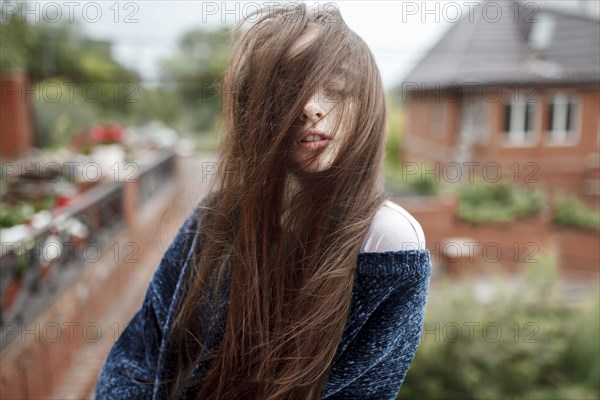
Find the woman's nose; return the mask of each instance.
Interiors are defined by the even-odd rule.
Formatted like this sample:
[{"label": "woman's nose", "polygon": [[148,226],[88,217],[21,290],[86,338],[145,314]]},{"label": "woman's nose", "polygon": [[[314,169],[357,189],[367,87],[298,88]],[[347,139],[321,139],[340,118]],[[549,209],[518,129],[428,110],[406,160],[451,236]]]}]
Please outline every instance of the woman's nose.
[{"label": "woman's nose", "polygon": [[324,115],[323,109],[319,103],[317,98],[313,95],[308,101],[305,105],[301,119],[304,123],[307,119],[308,120],[313,123],[315,123],[322,119]]}]

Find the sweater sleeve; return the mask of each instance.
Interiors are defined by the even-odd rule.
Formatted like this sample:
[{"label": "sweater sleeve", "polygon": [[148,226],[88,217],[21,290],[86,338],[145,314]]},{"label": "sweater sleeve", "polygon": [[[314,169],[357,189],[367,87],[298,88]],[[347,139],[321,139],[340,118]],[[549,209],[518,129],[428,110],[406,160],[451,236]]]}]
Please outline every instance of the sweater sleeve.
[{"label": "sweater sleeve", "polygon": [[100,373],[96,386],[96,399],[150,399],[153,395],[159,352],[166,324],[166,318],[176,287],[183,260],[189,250],[191,236],[195,235],[196,215],[196,209],[182,225],[166,251],[147,288],[143,302],[141,306],[121,334],[110,351]]},{"label": "sweater sleeve", "polygon": [[[356,333],[332,367],[330,380],[333,386],[324,395],[324,399],[378,399],[396,399],[409,367],[414,357],[421,338],[427,294],[429,285],[429,265],[420,272],[414,269],[400,275],[398,285],[381,296],[381,302],[377,304],[362,326],[356,328]],[[358,303],[359,307],[354,315],[369,313],[370,306]]]}]

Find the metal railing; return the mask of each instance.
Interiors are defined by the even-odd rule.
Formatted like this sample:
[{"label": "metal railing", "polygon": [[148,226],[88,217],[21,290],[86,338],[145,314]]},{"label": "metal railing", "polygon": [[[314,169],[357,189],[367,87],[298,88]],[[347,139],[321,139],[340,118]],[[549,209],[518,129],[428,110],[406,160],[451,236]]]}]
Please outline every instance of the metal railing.
[{"label": "metal railing", "polygon": [[[88,266],[97,262],[113,241],[115,236],[124,230],[127,210],[124,193],[126,182],[106,182],[95,186],[73,199],[72,203],[60,209],[59,213],[54,215],[51,222],[42,228],[30,230],[24,238],[13,243],[2,242],[0,250],[0,347],[4,347],[9,341],[6,328],[31,322],[53,303],[60,294],[78,279]],[[140,169],[136,189],[138,193],[138,207],[142,207],[151,198],[166,189],[175,178],[175,153],[165,152],[149,160]]]}]

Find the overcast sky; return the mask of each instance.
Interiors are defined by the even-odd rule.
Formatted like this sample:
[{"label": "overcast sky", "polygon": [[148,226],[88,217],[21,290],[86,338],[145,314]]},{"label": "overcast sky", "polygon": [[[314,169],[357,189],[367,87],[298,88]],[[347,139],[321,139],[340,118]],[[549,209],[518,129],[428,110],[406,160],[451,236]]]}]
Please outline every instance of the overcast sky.
[{"label": "overcast sky", "polygon": [[[232,25],[242,16],[255,9],[255,5],[264,2],[148,1],[120,2],[117,7],[113,1],[103,2],[96,1],[101,7],[102,17],[96,18],[96,5],[81,9],[74,8],[74,14],[87,34],[94,38],[112,40],[115,57],[123,63],[140,71],[147,82],[155,80],[158,75],[158,60],[171,54],[176,50],[178,38],[187,31],[203,26],[215,29]],[[402,24],[402,15],[412,11],[400,2],[388,1],[337,1],[337,5],[348,26],[362,37],[372,50],[381,71],[385,87],[389,88],[400,82],[409,69],[421,58],[429,47],[440,37],[450,24],[441,18],[437,23],[432,15],[426,23],[422,23],[419,14],[407,16]],[[306,4],[314,10],[324,6],[324,2],[307,1]]]},{"label": "overcast sky", "polygon": [[[74,2],[71,13],[80,23],[86,33],[93,38],[106,39],[113,42],[114,55],[118,60],[140,72],[147,83],[156,82],[159,70],[159,60],[172,54],[177,48],[177,40],[184,32],[203,26],[215,29],[230,26],[265,2],[241,1],[160,1],[154,0],[132,1],[97,0],[93,1]],[[374,54],[382,74],[384,85],[387,90],[400,83],[404,77],[432,46],[461,16],[468,15],[468,9],[485,0],[397,1],[377,1],[346,0],[335,2],[347,24],[366,41]],[[44,6],[50,2],[40,2],[39,11],[42,16],[52,17],[53,8]],[[312,11],[324,7],[326,2],[309,0],[305,2]],[[538,0],[547,3],[555,4],[564,3],[574,5],[576,0]],[[284,3],[284,0],[275,0],[270,3]],[[71,16],[63,11],[63,19]],[[596,4],[600,0],[590,0]]]}]

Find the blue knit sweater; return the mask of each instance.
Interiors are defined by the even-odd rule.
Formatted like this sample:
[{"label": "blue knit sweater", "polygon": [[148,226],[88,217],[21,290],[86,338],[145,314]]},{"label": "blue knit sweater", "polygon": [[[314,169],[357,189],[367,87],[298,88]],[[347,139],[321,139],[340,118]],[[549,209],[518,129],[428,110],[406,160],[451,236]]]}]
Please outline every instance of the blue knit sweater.
[{"label": "blue knit sweater", "polygon": [[[417,249],[374,253],[359,253],[350,314],[323,391],[323,399],[395,399],[420,341],[431,267],[429,250]],[[99,376],[96,388],[96,399],[165,399],[166,391],[164,385],[159,383],[173,367],[172,356],[166,349],[164,338],[171,325],[181,293],[192,250],[195,246],[198,208],[186,220],[166,251],[150,282],[142,305],[113,346]],[[226,319],[227,303],[214,313],[214,317],[223,327]],[[221,337],[213,330],[214,334],[207,340],[205,351],[215,349]],[[202,373],[209,365],[197,365],[195,373]]]}]

